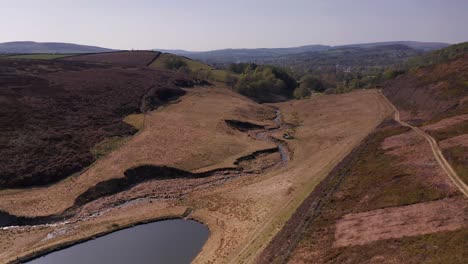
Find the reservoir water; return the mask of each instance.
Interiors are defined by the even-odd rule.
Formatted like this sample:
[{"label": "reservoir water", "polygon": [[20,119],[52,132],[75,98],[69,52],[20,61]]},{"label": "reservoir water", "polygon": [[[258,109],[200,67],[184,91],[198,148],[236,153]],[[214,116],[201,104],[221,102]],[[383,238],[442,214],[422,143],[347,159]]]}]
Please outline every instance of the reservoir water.
[{"label": "reservoir water", "polygon": [[209,231],[207,227],[195,221],[189,220],[175,219],[177,220],[168,220],[145,224],[114,232],[104,236],[43,256],[28,262],[30,264],[131,264],[136,263],[140,264],[177,263],[190,263],[198,254],[209,236]]}]

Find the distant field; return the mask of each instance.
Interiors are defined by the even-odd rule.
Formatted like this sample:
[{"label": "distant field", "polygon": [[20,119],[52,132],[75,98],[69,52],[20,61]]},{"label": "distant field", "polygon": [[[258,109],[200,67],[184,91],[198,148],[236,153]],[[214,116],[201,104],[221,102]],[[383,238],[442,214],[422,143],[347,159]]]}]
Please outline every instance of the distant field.
[{"label": "distant field", "polygon": [[142,51],[139,50],[135,51],[120,51],[99,53],[83,54],[79,54],[75,56],[71,56],[61,59],[65,61],[77,61],[95,63],[113,64],[114,65],[136,67],[145,67],[149,65],[159,54],[159,52],[147,51]]},{"label": "distant field", "polygon": [[54,59],[67,57],[72,55],[74,54],[22,54],[20,55],[0,55],[0,57],[4,58],[13,59],[34,59],[49,60]]}]

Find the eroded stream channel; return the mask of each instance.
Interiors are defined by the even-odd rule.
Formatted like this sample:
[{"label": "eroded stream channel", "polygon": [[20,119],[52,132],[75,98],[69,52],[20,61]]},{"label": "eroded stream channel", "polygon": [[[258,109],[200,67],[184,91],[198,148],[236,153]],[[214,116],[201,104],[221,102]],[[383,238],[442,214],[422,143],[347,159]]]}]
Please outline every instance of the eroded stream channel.
[{"label": "eroded stream channel", "polygon": [[[232,128],[248,133],[253,139],[275,143],[276,147],[257,151],[251,154],[237,159],[235,167],[219,169],[201,173],[194,173],[164,166],[145,165],[128,169],[123,177],[101,182],[92,187],[76,198],[74,205],[61,214],[34,218],[24,218],[0,212],[0,229],[31,228],[39,228],[43,226],[67,226],[93,218],[131,202],[140,200],[177,199],[197,189],[201,190],[222,184],[227,181],[240,177],[257,174],[286,165],[290,159],[287,144],[284,140],[272,137],[287,128],[282,122],[280,110],[276,110],[276,116],[273,121],[276,126],[268,128],[264,126],[236,120],[224,120]],[[136,226],[111,233],[101,237],[54,252],[27,262],[31,264],[78,263],[110,263],[114,264],[125,263],[189,263],[194,259],[205,243],[209,234],[208,228],[198,222],[178,219],[162,221]],[[133,193],[132,188],[140,184],[147,184],[141,193]],[[87,211],[83,208],[90,204],[96,204],[96,211]],[[103,202],[102,197],[111,197]],[[259,165],[255,162],[264,159]],[[276,159],[269,156],[277,154]]]},{"label": "eroded stream channel", "polygon": [[104,264],[123,264],[134,263],[145,264],[168,263],[189,263],[194,259],[201,249],[209,236],[209,232],[207,227],[195,221],[189,220],[175,219],[177,220],[166,220],[137,226],[122,230],[55,252],[25,263],[32,264]]}]

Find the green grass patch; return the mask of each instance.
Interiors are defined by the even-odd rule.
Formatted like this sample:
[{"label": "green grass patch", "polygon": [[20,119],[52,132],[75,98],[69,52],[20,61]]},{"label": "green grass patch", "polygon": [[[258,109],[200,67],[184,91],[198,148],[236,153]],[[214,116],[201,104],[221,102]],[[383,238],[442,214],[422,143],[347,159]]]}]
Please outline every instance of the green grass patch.
[{"label": "green grass patch", "polygon": [[100,142],[95,145],[91,152],[95,157],[97,159],[106,155],[119,148],[128,141],[129,137],[109,137],[111,138],[107,138]]},{"label": "green grass patch", "polygon": [[124,118],[124,122],[130,125],[131,125],[137,129],[140,130],[144,127],[145,115],[143,114],[132,114],[130,115],[129,115]]}]

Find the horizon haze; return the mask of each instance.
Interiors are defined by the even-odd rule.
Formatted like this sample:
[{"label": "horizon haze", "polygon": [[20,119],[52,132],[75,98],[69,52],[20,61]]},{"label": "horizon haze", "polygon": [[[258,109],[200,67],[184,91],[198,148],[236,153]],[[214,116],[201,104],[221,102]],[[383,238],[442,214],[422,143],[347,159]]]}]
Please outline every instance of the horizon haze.
[{"label": "horizon haze", "polygon": [[295,0],[286,5],[281,1],[257,1],[254,6],[250,1],[223,2],[206,0],[196,2],[181,0],[171,2],[139,0],[130,2],[121,0],[115,1],[104,0],[97,3],[89,0],[75,1],[42,1],[20,0],[15,2],[0,0],[5,12],[0,18],[0,42],[21,41],[54,42],[73,43],[98,46],[115,49],[180,49],[194,51],[203,51],[228,48],[270,48],[293,47],[308,45],[338,45],[392,41],[411,41],[459,43],[467,40],[468,28],[458,26],[468,24],[468,19],[465,15],[468,10],[468,2],[459,0],[445,1],[434,0],[396,1],[388,2],[364,0],[359,2],[342,0],[332,1],[315,1]]}]

